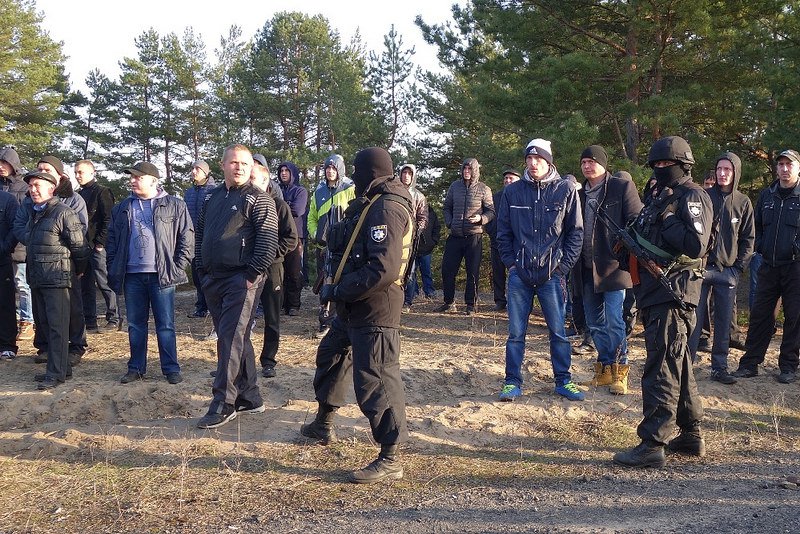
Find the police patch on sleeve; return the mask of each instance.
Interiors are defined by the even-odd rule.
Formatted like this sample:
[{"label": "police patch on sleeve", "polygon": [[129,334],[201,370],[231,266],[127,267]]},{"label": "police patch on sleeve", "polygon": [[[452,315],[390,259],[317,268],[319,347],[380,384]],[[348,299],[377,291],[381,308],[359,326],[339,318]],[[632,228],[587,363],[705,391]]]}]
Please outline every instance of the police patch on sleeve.
[{"label": "police patch on sleeve", "polygon": [[370,234],[373,241],[379,243],[385,240],[387,233],[387,225],[378,225],[370,227]]},{"label": "police patch on sleeve", "polygon": [[702,212],[702,202],[693,202],[689,201],[687,204],[688,210],[692,217],[699,217]]}]

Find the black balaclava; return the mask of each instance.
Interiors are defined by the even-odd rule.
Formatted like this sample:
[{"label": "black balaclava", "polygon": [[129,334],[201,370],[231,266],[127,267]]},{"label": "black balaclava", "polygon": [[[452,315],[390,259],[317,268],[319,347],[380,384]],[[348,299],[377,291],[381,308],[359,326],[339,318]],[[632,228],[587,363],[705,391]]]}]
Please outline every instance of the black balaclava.
[{"label": "black balaclava", "polygon": [[355,190],[356,196],[361,196],[369,189],[371,184],[379,179],[390,179],[393,175],[393,163],[390,155],[385,149],[377,147],[372,147],[361,150],[357,153],[353,162],[355,168],[352,178],[355,185]]}]

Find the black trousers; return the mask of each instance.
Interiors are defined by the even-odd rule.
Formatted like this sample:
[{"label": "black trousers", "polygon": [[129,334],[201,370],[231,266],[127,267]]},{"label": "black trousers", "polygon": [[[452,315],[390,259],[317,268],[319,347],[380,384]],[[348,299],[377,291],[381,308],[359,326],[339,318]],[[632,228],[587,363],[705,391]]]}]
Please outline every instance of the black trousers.
[{"label": "black trousers", "polygon": [[753,307],[750,312],[750,324],[746,340],[746,350],[739,363],[740,368],[756,369],[759,364],[763,363],[770,342],[774,334],[780,299],[782,298],[784,313],[784,319],[778,364],[781,372],[797,372],[800,349],[800,262],[777,267],[773,267],[764,262],[758,271],[757,287]]},{"label": "black trousers", "polygon": [[301,294],[304,283],[303,278],[302,266],[303,256],[303,245],[300,239],[296,248],[288,253],[284,256],[282,265],[283,275],[283,308],[288,312],[289,309],[299,309],[301,305]]},{"label": "black trousers", "polygon": [[405,392],[401,377],[399,362],[400,339],[398,328],[370,327],[348,328],[337,318],[318,347],[314,382],[315,394],[318,401],[336,407],[344,406],[350,370],[353,369],[353,382],[357,401],[362,412],[369,420],[374,441],[383,445],[399,444],[409,439],[405,413]]},{"label": "black trousers", "polygon": [[[318,315],[318,318],[321,328],[331,326],[336,316],[336,308],[334,303],[328,303],[324,305],[320,304]],[[326,258],[326,249],[320,247],[317,251],[317,277],[324,277],[325,275],[324,267]]]},{"label": "black trousers", "polygon": [[475,304],[482,252],[482,233],[463,237],[449,236],[446,241],[442,262],[442,284],[445,304],[452,304],[455,297],[455,291],[456,279],[462,260],[465,260],[466,272],[465,305],[474,306]]},{"label": "black trousers", "polygon": [[199,276],[196,275],[197,269],[197,265],[194,259],[191,262],[192,268],[191,274],[193,283],[196,289],[196,296],[195,311],[199,313],[204,314],[208,312],[208,308],[202,286],[202,282]]},{"label": "black trousers", "polygon": [[71,371],[69,359],[70,302],[71,298],[71,291],[67,288],[35,288],[31,287],[32,304],[37,335],[44,339],[44,351],[47,355],[47,363],[46,374],[50,377],[63,382]]},{"label": "black trousers", "polygon": [[80,280],[84,319],[86,326],[97,327],[97,315],[96,290],[100,290],[106,305],[106,320],[110,322],[119,322],[118,297],[109,286],[108,281],[105,249],[98,251],[93,249],[90,258],[86,271]]},{"label": "black trousers", "polygon": [[[86,337],[86,332],[84,312],[82,302],[81,280],[72,272],[71,287],[68,289],[70,298],[68,302],[69,306],[68,345],[69,354],[73,354],[81,356],[85,354],[88,345]],[[39,354],[43,354],[48,352],[48,336],[43,333],[39,334],[38,328],[34,335],[34,339],[33,344]]]},{"label": "black trousers", "polygon": [[281,261],[271,264],[264,282],[264,287],[260,299],[264,314],[264,340],[260,358],[261,367],[276,367],[276,356],[279,348],[280,328],[280,318],[283,293],[284,266]]},{"label": "black trousers", "polygon": [[222,278],[213,278],[206,275],[202,286],[217,335],[217,349],[218,365],[212,388],[213,399],[208,413],[220,413],[225,403],[237,406],[259,406],[263,403],[256,381],[256,369],[254,349],[250,337],[256,305],[263,287],[263,279],[260,278],[248,288],[244,271]]},{"label": "black trousers", "polygon": [[651,445],[665,445],[674,433],[674,424],[683,430],[693,430],[699,426],[703,417],[702,401],[697,391],[688,344],[688,339],[694,328],[694,310],[684,311],[669,302],[641,309],[645,330],[645,342],[647,354],[642,377],[643,419],[636,432],[642,441]]},{"label": "black trousers", "polygon": [[12,262],[10,260],[5,263],[0,263],[0,351],[12,351],[16,354],[18,351],[18,346],[16,342],[16,337],[18,333],[16,315],[16,300],[15,293],[16,289],[14,279],[14,271]]},{"label": "black trousers", "polygon": [[492,285],[494,301],[497,305],[507,306],[506,291],[506,268],[500,257],[499,249],[495,240],[491,240],[490,254],[492,274]]}]

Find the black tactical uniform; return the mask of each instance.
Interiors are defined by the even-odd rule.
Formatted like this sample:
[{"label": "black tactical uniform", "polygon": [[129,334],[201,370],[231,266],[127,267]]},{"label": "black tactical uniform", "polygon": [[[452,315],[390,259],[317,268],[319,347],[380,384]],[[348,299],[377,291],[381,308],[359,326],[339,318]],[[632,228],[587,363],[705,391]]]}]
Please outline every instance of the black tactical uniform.
[{"label": "black tactical uniform", "polygon": [[668,444],[671,450],[699,455],[704,454],[704,445],[699,428],[703,415],[702,403],[696,389],[688,343],[688,339],[694,327],[694,310],[697,306],[702,282],[701,271],[708,248],[714,209],[706,192],[692,181],[690,173],[694,160],[688,143],[680,137],[666,137],[656,141],[649,154],[648,163],[654,170],[655,183],[645,196],[643,209],[633,225],[634,236],[666,274],[675,296],[639,262],[638,267],[639,284],[634,287],[636,297],[644,322],[647,355],[642,379],[643,419],[637,431],[642,443],[634,449],[614,455],[614,461],[624,465],[639,467],[660,467],[665,463],[663,447],[667,444],[676,422],[682,433]]},{"label": "black tactical uniform", "polygon": [[[350,203],[343,220],[331,227],[328,237],[329,257],[327,275],[333,277],[340,263],[344,261],[341,279],[322,288],[321,298],[337,302],[337,318],[318,348],[314,386],[320,408],[315,421],[300,430],[303,435],[327,442],[333,439],[332,420],[334,411],[345,403],[346,379],[352,365],[356,398],[363,413],[368,417],[375,441],[381,444],[381,454],[370,465],[351,474],[350,481],[360,483],[373,482],[386,478],[402,478],[402,468],[396,458],[396,446],[408,438],[405,414],[405,393],[400,374],[399,359],[400,346],[399,329],[404,294],[402,284],[409,263],[413,235],[412,206],[408,189],[394,176],[390,155],[381,148],[369,148],[359,152],[354,159],[355,171],[353,175],[357,198]],[[344,253],[355,231],[356,238],[349,253]]]}]

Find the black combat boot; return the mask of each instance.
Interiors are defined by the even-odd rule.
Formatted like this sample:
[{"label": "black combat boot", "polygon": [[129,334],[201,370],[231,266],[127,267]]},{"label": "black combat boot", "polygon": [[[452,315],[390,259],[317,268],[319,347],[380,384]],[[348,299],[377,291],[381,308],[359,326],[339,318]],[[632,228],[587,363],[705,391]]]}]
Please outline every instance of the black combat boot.
[{"label": "black combat boot", "polygon": [[382,444],[378,458],[362,469],[354,471],[349,474],[348,480],[353,483],[362,484],[366,484],[378,482],[385,479],[403,479],[403,469],[397,457],[397,452],[398,446],[395,444],[390,445]]},{"label": "black combat boot", "polygon": [[615,454],[613,458],[614,463],[630,467],[654,467],[659,468],[665,465],[664,447],[652,445],[642,442],[633,449]]},{"label": "black combat boot", "polygon": [[667,444],[667,449],[672,453],[684,454],[701,457],[706,456],[705,443],[701,433],[697,427],[693,429],[682,429],[679,435]]},{"label": "black combat boot", "polygon": [[337,440],[333,426],[333,419],[337,408],[328,404],[320,402],[317,414],[314,420],[309,424],[302,425],[300,432],[303,436],[316,440],[322,445],[326,445]]}]

